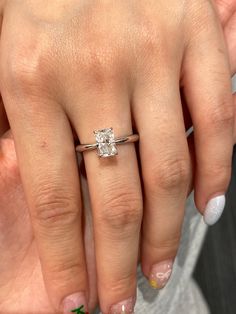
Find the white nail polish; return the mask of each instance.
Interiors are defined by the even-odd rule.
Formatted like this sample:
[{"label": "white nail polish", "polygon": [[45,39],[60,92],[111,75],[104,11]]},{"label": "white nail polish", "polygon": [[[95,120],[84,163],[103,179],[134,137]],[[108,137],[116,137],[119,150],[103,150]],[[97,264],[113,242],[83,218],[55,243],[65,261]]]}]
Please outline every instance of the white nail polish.
[{"label": "white nail polish", "polygon": [[222,214],[225,206],[225,195],[220,195],[213,198],[207,203],[204,214],[204,222],[208,225],[213,225],[218,221]]}]

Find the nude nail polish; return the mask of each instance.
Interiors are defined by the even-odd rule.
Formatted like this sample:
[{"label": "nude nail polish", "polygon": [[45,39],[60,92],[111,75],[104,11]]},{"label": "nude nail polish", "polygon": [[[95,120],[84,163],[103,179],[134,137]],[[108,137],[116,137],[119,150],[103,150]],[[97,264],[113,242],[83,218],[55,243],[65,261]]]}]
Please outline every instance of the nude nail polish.
[{"label": "nude nail polish", "polygon": [[213,198],[207,203],[204,213],[204,222],[208,225],[214,225],[220,218],[223,212],[225,205],[225,195],[220,195]]},{"label": "nude nail polish", "polygon": [[131,297],[126,300],[120,302],[112,306],[111,307],[109,313],[110,314],[134,314],[134,308],[136,299],[135,297]]},{"label": "nude nail polish", "polygon": [[157,289],[161,289],[165,286],[169,279],[171,275],[173,266],[173,260],[167,260],[153,265],[150,272],[149,278],[149,282],[152,288]]},{"label": "nude nail polish", "polygon": [[75,293],[68,296],[63,300],[63,314],[73,314],[71,313],[80,314],[89,314],[86,299],[84,293],[80,292],[76,293]]}]

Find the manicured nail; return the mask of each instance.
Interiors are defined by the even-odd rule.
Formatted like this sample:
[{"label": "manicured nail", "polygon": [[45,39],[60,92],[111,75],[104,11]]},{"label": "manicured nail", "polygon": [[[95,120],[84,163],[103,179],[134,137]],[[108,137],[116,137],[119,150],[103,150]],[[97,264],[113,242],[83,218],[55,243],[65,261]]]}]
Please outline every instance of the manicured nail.
[{"label": "manicured nail", "polygon": [[109,314],[133,314],[134,312],[134,308],[136,299],[135,297],[131,297],[126,300],[120,302],[114,305],[110,308]]},{"label": "manicured nail", "polygon": [[160,289],[164,287],[168,281],[171,275],[173,266],[173,260],[167,260],[153,265],[149,276],[149,282],[151,286],[155,289]]},{"label": "manicured nail", "polygon": [[75,293],[66,297],[63,301],[63,314],[69,314],[73,313],[78,314],[89,314],[86,299],[84,293],[80,292],[79,293]]},{"label": "manicured nail", "polygon": [[218,221],[222,214],[225,206],[225,195],[220,195],[213,198],[207,203],[204,213],[204,222],[208,225],[212,225],[216,223]]}]

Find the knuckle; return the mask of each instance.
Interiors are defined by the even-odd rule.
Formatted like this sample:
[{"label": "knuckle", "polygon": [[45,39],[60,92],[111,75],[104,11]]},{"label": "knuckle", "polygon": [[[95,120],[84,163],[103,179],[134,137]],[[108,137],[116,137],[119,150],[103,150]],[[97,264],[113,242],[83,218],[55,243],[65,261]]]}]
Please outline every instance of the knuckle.
[{"label": "knuckle", "polygon": [[106,279],[108,280],[103,280],[101,279],[102,286],[105,288],[109,289],[109,291],[111,291],[113,295],[117,295],[121,293],[121,291],[123,291],[127,289],[127,287],[134,287],[135,290],[136,275],[135,271],[134,273],[125,273],[122,277],[119,273],[119,276],[115,274],[113,274]]},{"label": "knuckle", "polygon": [[66,259],[64,258],[60,261],[53,261],[52,265],[51,266],[49,262],[48,265],[48,270],[52,276],[53,278],[55,273],[57,280],[59,279],[63,279],[63,280],[70,275],[71,275],[70,278],[74,278],[74,276],[77,276],[80,271],[83,270],[84,264],[83,262],[79,260],[79,259],[75,261],[70,259]]},{"label": "knuckle", "polygon": [[111,189],[105,193],[107,196],[103,201],[101,205],[102,210],[100,210],[99,220],[108,227],[112,229],[120,229],[124,230],[124,228],[139,224],[141,223],[142,209],[142,200],[140,196],[135,191],[131,191],[128,189],[122,188],[117,189]]},{"label": "knuckle", "polygon": [[[189,17],[187,18],[189,25],[189,30],[190,30],[189,34],[191,34],[191,40],[196,39],[197,39],[203,34],[205,34],[209,32],[209,30],[212,30],[213,24],[214,26],[213,22],[215,18],[215,10],[213,9],[212,2],[211,0],[200,0],[196,2],[186,2],[187,7],[186,8],[189,12]],[[208,25],[207,29],[206,25]]]},{"label": "knuckle", "polygon": [[166,239],[160,242],[157,249],[158,254],[161,258],[163,260],[168,257],[172,257],[176,256],[179,247],[180,241],[180,235],[176,235],[170,239]]},{"label": "knuckle", "polygon": [[[147,58],[150,60],[154,59],[156,63],[159,60],[160,63],[169,61],[169,52],[171,47],[169,43],[163,35],[165,33],[168,31],[169,36],[174,33],[171,30],[171,25],[164,23],[159,22],[157,27],[156,17],[154,17],[150,14],[142,14],[139,19],[138,25],[135,25],[137,29],[136,34],[137,38],[136,39],[135,44],[138,49],[140,58]],[[158,55],[158,60],[156,60],[156,55]]]},{"label": "knuckle", "polygon": [[[6,70],[5,79],[7,88],[12,92],[16,90],[20,90],[27,93],[33,90],[37,90],[41,86],[43,85],[46,79],[50,73],[51,67],[50,65],[51,61],[49,60],[50,56],[46,49],[40,49],[40,44],[32,43],[26,43],[24,47],[17,47],[13,50],[8,58],[7,66]],[[37,46],[33,49],[31,48]]]},{"label": "knuckle", "polygon": [[224,128],[233,127],[234,119],[234,110],[232,102],[228,99],[225,99],[227,100],[221,102],[221,104],[216,107],[209,115],[210,122],[214,130],[214,132],[217,131],[222,132],[223,129],[224,131]]},{"label": "knuckle", "polygon": [[190,178],[190,164],[189,160],[177,156],[175,157],[171,157],[161,161],[154,169],[152,168],[150,173],[147,177],[148,185],[150,188],[150,190],[156,193],[157,187],[165,191],[176,189],[178,191],[183,189],[183,187],[187,186]]},{"label": "knuckle", "polygon": [[138,30],[137,35],[138,33],[139,38],[138,42],[144,47],[147,49],[148,48],[150,48],[151,51],[155,51],[157,48],[159,44],[159,36],[160,36],[157,32],[155,25],[150,19],[149,16],[147,17],[142,16],[138,25]]},{"label": "knuckle", "polygon": [[36,73],[36,72],[30,61],[27,61],[27,63],[25,63],[21,60],[19,58],[15,58],[14,60],[13,58],[8,68],[10,79],[19,84],[24,85],[32,84],[32,81],[34,81]]},{"label": "knuckle", "polygon": [[47,277],[49,278],[50,282],[56,286],[62,286],[66,288],[77,278],[77,280],[81,280],[81,282],[84,276],[85,266],[81,259],[77,258],[77,261],[67,260],[63,258],[59,263],[59,261],[55,261],[55,257],[52,264],[51,262],[51,265],[48,261],[47,268]]},{"label": "knuckle", "polygon": [[[107,87],[107,85],[123,82],[125,73],[127,75],[130,68],[130,59],[133,45],[128,38],[129,34],[127,30],[128,27],[121,28],[118,33],[115,21],[111,21],[111,25],[116,26],[110,28],[109,34],[104,30],[108,27],[104,25],[104,20],[102,19],[99,26],[96,23],[96,28],[93,26],[89,28],[83,26],[82,30],[86,36],[86,44],[78,51],[77,46],[75,53],[79,70],[86,78],[86,82],[94,88],[99,88]],[[92,15],[92,20],[98,18]],[[127,37],[126,44],[124,46],[124,41]]]},{"label": "knuckle", "polygon": [[216,0],[217,6],[220,10],[220,12],[226,16],[231,16],[231,14],[233,14],[235,10],[236,6],[236,2],[235,1],[227,0]]},{"label": "knuckle", "polygon": [[[84,63],[84,57],[80,65],[80,69],[83,69],[83,71],[89,78],[89,83],[96,87],[100,88],[109,83],[116,81],[118,76],[119,67],[122,67],[121,58],[117,57],[118,51],[120,49],[115,49],[111,47],[109,48],[98,46],[96,48],[91,44],[89,44],[89,48],[87,48],[86,55],[86,63]],[[118,62],[120,65],[118,67]],[[119,62],[118,61],[119,58]]]},{"label": "knuckle", "polygon": [[180,235],[177,235],[175,236],[170,239],[166,239],[160,242],[159,245],[160,250],[164,251],[168,251],[168,252],[173,250],[174,251],[176,252],[178,248],[180,241]]},{"label": "knuckle", "polygon": [[[202,171],[203,176],[209,178],[214,178],[214,183],[215,187],[216,191],[217,189],[221,190],[223,185],[224,188],[227,184],[228,185],[230,179],[232,167],[231,164],[232,163],[222,164],[212,162],[211,164],[207,165],[207,168]],[[220,187],[216,187],[217,185]]]},{"label": "knuckle", "polygon": [[151,240],[150,240],[147,242],[149,247],[156,252],[157,256],[162,260],[171,256],[173,257],[175,256],[179,246],[181,237],[181,233],[179,232],[174,233],[176,234],[172,234],[172,236],[168,238],[160,239],[158,241],[154,242]]},{"label": "knuckle", "polygon": [[73,194],[67,191],[57,187],[49,186],[49,184],[45,184],[35,193],[36,197],[34,198],[33,211],[32,215],[34,220],[41,225],[48,227],[52,227],[54,225],[69,225],[77,219],[78,215],[79,202],[77,203],[76,199]]}]

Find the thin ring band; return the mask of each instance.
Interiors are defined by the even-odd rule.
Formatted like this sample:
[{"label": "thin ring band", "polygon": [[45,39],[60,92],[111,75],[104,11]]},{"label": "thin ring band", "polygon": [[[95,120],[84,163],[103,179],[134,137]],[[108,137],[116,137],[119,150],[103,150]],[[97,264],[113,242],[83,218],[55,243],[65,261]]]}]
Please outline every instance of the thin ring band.
[{"label": "thin ring band", "polygon": [[[114,138],[114,143],[117,144],[122,144],[135,142],[139,140],[139,135],[137,134],[130,134],[132,135],[122,136],[124,137],[119,137],[115,139]],[[98,145],[97,143],[92,143],[94,144],[80,144],[76,146],[76,151],[78,152],[82,152],[90,150],[96,149]]]}]

